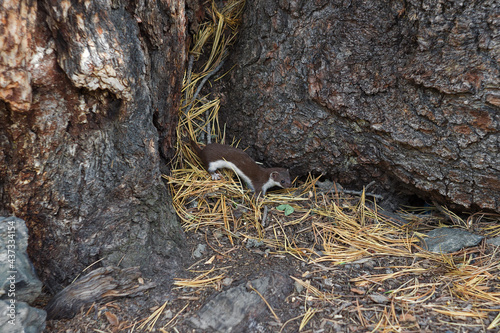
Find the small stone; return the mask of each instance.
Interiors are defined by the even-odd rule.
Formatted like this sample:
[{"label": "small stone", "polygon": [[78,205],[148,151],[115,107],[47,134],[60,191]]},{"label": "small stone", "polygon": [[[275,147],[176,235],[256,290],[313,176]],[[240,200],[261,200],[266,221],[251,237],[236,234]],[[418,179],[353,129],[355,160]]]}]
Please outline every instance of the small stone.
[{"label": "small stone", "polygon": [[198,259],[202,257],[205,252],[206,254],[206,245],[204,244],[198,244],[198,245],[194,251],[193,252],[193,257]]},{"label": "small stone", "polygon": [[367,296],[374,302],[380,304],[384,304],[389,302],[389,300],[386,296],[379,294],[372,294]]},{"label": "small stone", "polygon": [[230,286],[232,284],[233,280],[232,278],[227,277],[222,280],[222,284],[225,286]]},{"label": "small stone", "polygon": [[168,309],[164,311],[163,315],[164,319],[168,319],[166,320],[173,318],[173,314],[172,310]]},{"label": "small stone", "polygon": [[301,284],[296,281],[294,283],[295,290],[298,291],[296,292],[300,294],[303,290],[304,288]]},{"label": "small stone", "polygon": [[246,248],[250,248],[254,247],[257,248],[264,245],[264,242],[261,240],[252,239],[248,238],[246,244]]},{"label": "small stone", "polygon": [[443,227],[441,228],[435,229],[429,232],[424,240],[425,244],[424,244],[428,251],[436,253],[449,253],[459,251],[461,248],[475,246],[485,237],[471,233],[463,229]]}]

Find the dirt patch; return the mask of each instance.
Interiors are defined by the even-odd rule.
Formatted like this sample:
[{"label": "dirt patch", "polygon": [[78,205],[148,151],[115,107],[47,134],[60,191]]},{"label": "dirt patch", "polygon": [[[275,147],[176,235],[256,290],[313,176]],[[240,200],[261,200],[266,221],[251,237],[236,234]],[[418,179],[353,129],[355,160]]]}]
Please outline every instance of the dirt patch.
[{"label": "dirt patch", "polygon": [[[278,297],[271,291],[263,294],[263,311],[248,313],[235,332],[299,332],[327,332],[403,331],[408,332],[481,332],[497,330],[500,310],[500,257],[498,249],[486,243],[451,254],[436,254],[424,251],[419,244],[418,232],[432,228],[448,219],[439,211],[431,208],[398,215],[405,224],[394,224],[395,217],[388,219],[363,197],[347,196],[341,199],[339,194],[314,192],[314,180],[291,193],[272,194],[251,209],[252,199],[230,196],[228,189],[238,190],[238,181],[226,176],[216,189],[204,186],[195,187],[184,178],[184,186],[197,195],[181,201],[183,219],[189,247],[194,251],[201,245],[206,245],[190,267],[177,277],[175,286],[169,291],[159,288],[144,296],[87,306],[72,320],[49,321],[47,330],[57,332],[107,332],[152,330],[166,332],[212,332],[216,329],[196,329],[190,321],[204,306],[223,292],[257,279],[275,274],[285,277],[290,287],[286,295]],[[484,217],[474,224],[475,232],[487,236],[498,232],[498,223]],[[294,210],[285,217],[285,210],[278,210],[279,205],[289,205]],[[266,227],[259,226],[266,210]],[[175,193],[180,199],[182,189],[177,186]],[[205,174],[206,182],[211,182]]]}]

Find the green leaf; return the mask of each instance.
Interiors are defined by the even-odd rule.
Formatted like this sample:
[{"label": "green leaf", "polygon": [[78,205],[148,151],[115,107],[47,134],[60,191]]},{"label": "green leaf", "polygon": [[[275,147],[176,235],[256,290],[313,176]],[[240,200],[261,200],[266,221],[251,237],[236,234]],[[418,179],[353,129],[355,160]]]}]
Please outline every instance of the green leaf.
[{"label": "green leaf", "polygon": [[287,206],[286,210],[285,208],[285,216],[287,216],[293,213],[294,212],[294,208],[290,206]]},{"label": "green leaf", "polygon": [[294,208],[291,206],[287,204],[283,204],[276,207],[276,209],[280,211],[284,211],[285,216],[287,216],[293,213],[294,212]]}]

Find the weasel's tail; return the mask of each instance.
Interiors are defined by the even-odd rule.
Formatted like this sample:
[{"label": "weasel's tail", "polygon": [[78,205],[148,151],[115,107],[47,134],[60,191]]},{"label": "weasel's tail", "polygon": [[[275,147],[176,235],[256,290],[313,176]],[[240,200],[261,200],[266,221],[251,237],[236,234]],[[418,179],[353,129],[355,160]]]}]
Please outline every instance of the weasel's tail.
[{"label": "weasel's tail", "polygon": [[202,150],[198,145],[193,139],[190,139],[190,144],[193,150],[198,157],[202,156],[201,155],[201,152]]}]

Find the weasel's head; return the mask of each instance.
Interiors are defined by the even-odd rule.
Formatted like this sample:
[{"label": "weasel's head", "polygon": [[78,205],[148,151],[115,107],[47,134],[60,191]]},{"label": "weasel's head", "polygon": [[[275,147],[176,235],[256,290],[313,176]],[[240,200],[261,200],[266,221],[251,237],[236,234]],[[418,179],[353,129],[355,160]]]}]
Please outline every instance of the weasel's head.
[{"label": "weasel's head", "polygon": [[283,168],[272,168],[269,177],[268,181],[262,186],[262,192],[265,196],[266,191],[270,188],[274,186],[278,186],[283,188],[287,188],[291,186],[291,182],[290,175],[288,170]]},{"label": "weasel's head", "polygon": [[291,185],[291,179],[290,174],[288,169],[280,168],[276,168],[271,172],[270,176],[270,180],[272,180],[274,184],[272,185],[277,186],[284,188],[289,188]]}]

